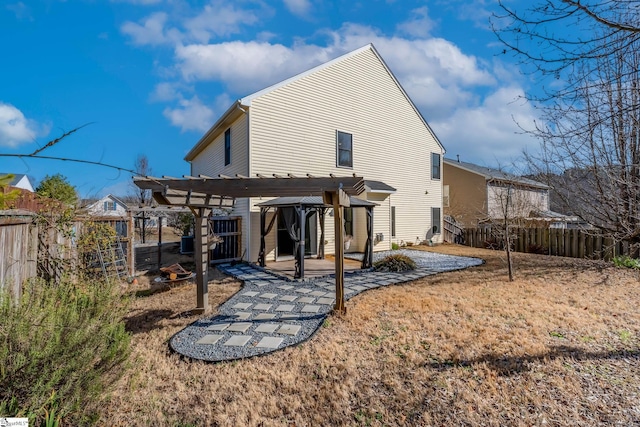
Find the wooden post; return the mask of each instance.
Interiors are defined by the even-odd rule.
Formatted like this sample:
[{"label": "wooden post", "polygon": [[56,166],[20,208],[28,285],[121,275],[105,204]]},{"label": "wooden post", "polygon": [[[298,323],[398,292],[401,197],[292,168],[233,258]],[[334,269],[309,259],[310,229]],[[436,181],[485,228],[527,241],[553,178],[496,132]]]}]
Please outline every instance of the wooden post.
[{"label": "wooden post", "polygon": [[135,245],[134,247],[135,233],[133,211],[130,210],[128,213],[128,222],[127,226],[128,242],[127,252],[128,252],[129,269],[131,277],[135,277],[136,273],[135,260]]},{"label": "wooden post", "polygon": [[343,207],[339,205],[337,197],[334,200],[334,219],[335,241],[335,272],[336,294],[336,300],[334,310],[342,314],[346,313],[346,310],[344,300],[344,246],[343,213]]},{"label": "wooden post", "polygon": [[299,239],[298,252],[297,256],[299,261],[298,278],[304,278],[304,264],[306,248],[306,241],[305,243],[306,236],[305,232],[306,224],[306,208],[301,205],[298,209],[299,231]]},{"label": "wooden post", "polygon": [[331,204],[334,209],[335,253],[335,272],[336,294],[336,299],[334,311],[341,314],[346,314],[346,308],[344,302],[344,234],[343,211],[343,206],[350,207],[350,202],[348,196],[340,189],[334,192],[325,191],[323,195],[324,204]]},{"label": "wooden post", "polygon": [[160,215],[158,218],[158,241],[157,246],[158,250],[157,257],[158,269],[159,271],[162,266],[162,218]]},{"label": "wooden post", "polygon": [[208,217],[211,210],[207,208],[192,208],[195,218],[195,241],[194,254],[196,269],[197,303],[196,312],[203,313],[208,310],[208,257],[209,253],[208,242]]}]

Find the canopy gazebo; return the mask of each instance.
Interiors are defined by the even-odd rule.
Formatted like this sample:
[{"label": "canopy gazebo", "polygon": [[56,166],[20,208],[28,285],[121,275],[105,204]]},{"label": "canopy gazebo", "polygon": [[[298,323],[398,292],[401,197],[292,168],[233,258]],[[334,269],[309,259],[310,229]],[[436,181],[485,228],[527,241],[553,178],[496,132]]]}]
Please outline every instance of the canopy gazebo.
[{"label": "canopy gazebo", "polygon": [[256,179],[242,176],[230,177],[221,175],[217,178],[202,175],[179,178],[167,177],[158,178],[152,177],[134,177],[134,182],[139,188],[151,190],[155,201],[161,205],[176,206],[187,206],[195,215],[195,244],[194,253],[196,264],[197,306],[196,310],[204,312],[208,309],[208,249],[207,238],[209,233],[207,219],[213,208],[233,208],[236,198],[245,197],[296,197],[313,196],[322,197],[324,204],[334,208],[335,249],[336,311],[344,312],[344,262],[343,207],[350,207],[351,197],[366,191],[363,177],[337,177],[332,175],[328,177],[296,177],[290,174],[286,176],[276,175],[272,178],[259,175]]},{"label": "canopy gazebo", "polygon": [[[320,225],[320,235],[317,258],[324,259],[325,251],[325,219],[327,210],[334,207],[326,203],[321,196],[306,196],[304,197],[281,197],[257,204],[260,208],[260,249],[258,261],[259,265],[264,267],[266,263],[266,243],[265,238],[272,230],[280,213],[284,220],[288,237],[294,242],[295,273],[293,278],[304,278],[304,262],[306,251],[305,235],[306,231],[306,220],[309,215],[315,212],[318,216]],[[351,208],[366,208],[366,221],[367,237],[361,269],[372,267],[373,245],[373,208],[378,204],[368,201],[349,196],[349,204]],[[274,213],[267,227],[266,223],[267,215],[272,208]]]}]

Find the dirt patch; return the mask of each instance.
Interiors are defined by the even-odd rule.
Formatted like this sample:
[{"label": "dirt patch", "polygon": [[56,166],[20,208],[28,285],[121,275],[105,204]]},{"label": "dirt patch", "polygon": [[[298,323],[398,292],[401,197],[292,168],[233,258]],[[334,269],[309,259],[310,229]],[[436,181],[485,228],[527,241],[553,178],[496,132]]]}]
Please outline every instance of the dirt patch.
[{"label": "dirt patch", "polygon": [[[443,273],[407,284],[368,291],[348,301],[345,317],[330,316],[316,336],[303,345],[249,360],[212,364],[185,360],[169,352],[166,340],[196,318],[187,312],[195,306],[195,286],[186,285],[136,299],[126,322],[133,335],[134,351],[129,371],[105,399],[101,425],[446,425],[572,425],[630,425],[640,423],[640,380],[638,338],[640,331],[640,283],[638,273],[599,262],[514,253],[516,281],[509,283],[503,253],[451,245],[417,249],[484,258],[485,265],[455,272]],[[239,289],[240,283],[221,275],[212,277],[209,290],[210,305],[217,306]]]}]

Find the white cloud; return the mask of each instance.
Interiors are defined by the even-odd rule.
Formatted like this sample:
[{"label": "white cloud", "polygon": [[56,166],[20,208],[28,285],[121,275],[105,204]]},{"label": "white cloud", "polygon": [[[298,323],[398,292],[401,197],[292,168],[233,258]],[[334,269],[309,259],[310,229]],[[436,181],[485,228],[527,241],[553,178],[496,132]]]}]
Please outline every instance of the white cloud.
[{"label": "white cloud", "polygon": [[[185,98],[182,94],[185,90],[198,93],[199,81],[219,83],[225,91],[237,96],[247,95],[367,44],[373,43],[414,102],[434,129],[452,157],[462,152],[472,161],[483,161],[488,164],[518,156],[526,145],[534,142],[531,137],[522,134],[514,119],[526,126],[532,122],[536,112],[530,104],[513,101],[524,92],[514,82],[518,78],[495,58],[491,63],[466,53],[449,40],[428,36],[428,30],[434,26],[425,7],[414,10],[410,20],[398,26],[396,35],[383,34],[377,28],[356,24],[344,24],[339,30],[325,30],[315,34],[326,37],[326,44],[313,44],[299,38],[290,46],[273,42],[271,37],[262,37],[249,41],[235,41],[209,42],[210,37],[227,35],[237,31],[238,26],[255,23],[256,14],[211,2],[197,17],[185,22],[181,39],[173,37],[174,55],[174,69],[178,82],[158,84],[152,96],[155,100],[176,103],[164,110],[164,114],[174,125],[186,130],[206,131],[231,103],[231,98],[225,94],[210,103],[202,95]],[[154,16],[136,28],[138,33],[130,33],[140,44],[165,43],[170,41],[167,16]],[[214,20],[227,13],[228,20],[218,26]],[[249,16],[248,23],[242,22],[240,16]]]},{"label": "white cloud", "polygon": [[400,24],[397,27],[399,31],[410,36],[417,37],[427,37],[436,24],[429,16],[427,6],[421,7],[411,11],[412,18]]},{"label": "white cloud", "polygon": [[284,0],[285,5],[290,12],[295,15],[303,17],[306,17],[311,9],[311,2],[308,0]]},{"label": "white cloud", "polygon": [[183,99],[181,91],[184,87],[184,85],[180,83],[170,82],[163,82],[156,85],[153,92],[150,97],[150,101],[161,102],[171,101]]},{"label": "white cloud", "polygon": [[433,38],[411,40],[399,37],[385,37],[369,27],[351,24],[337,31],[328,33],[331,42],[326,46],[298,43],[290,47],[279,44],[255,41],[245,42],[237,41],[212,44],[193,44],[177,47],[175,52],[177,67],[185,80],[190,82],[205,81],[220,81],[232,91],[241,95],[246,95],[306,70],[342,54],[373,42],[398,79],[417,105],[422,108],[428,117],[437,117],[449,114],[456,105],[468,103],[473,97],[471,89],[481,86],[492,86],[497,84],[490,71],[473,56],[464,54],[456,45],[443,39]]},{"label": "white cloud", "polygon": [[523,132],[520,126],[526,129],[531,129],[534,121],[537,117],[536,111],[532,105],[523,100],[524,93],[522,89],[516,86],[509,86],[500,88],[485,98],[480,105],[458,108],[451,116],[435,121],[431,121],[430,124],[447,150],[447,157],[454,158],[459,154],[461,159],[486,165],[507,165],[521,156],[523,149],[538,143],[535,139]]},{"label": "white cloud", "polygon": [[283,45],[252,41],[248,42],[233,41],[216,44],[179,46],[175,49],[178,62],[178,67],[186,81],[209,80],[220,80],[234,92],[246,94],[282,80],[332,58],[333,48],[326,48],[310,45],[300,45],[290,48]]},{"label": "white cloud", "polygon": [[26,118],[20,110],[12,105],[0,102],[0,146],[7,147],[16,147],[25,143],[33,142],[38,135],[48,133],[48,129],[38,125],[35,121]]},{"label": "white cloud", "polygon": [[185,131],[194,130],[203,132],[210,128],[214,121],[215,117],[214,111],[206,105],[195,95],[193,98],[180,100],[177,108],[171,108],[167,107],[163,112],[164,116],[175,126],[179,126],[183,132]]},{"label": "white cloud", "polygon": [[167,43],[175,43],[179,41],[182,36],[178,30],[174,28],[165,29],[165,25],[167,21],[168,17],[167,13],[161,12],[156,12],[145,18],[140,24],[128,21],[121,25],[121,31],[132,38],[133,43],[139,45],[159,45]]},{"label": "white cloud", "polygon": [[259,19],[256,12],[251,10],[243,10],[235,7],[234,3],[215,1],[210,4],[205,6],[201,12],[196,16],[186,21],[184,26],[188,31],[192,39],[201,43],[207,43],[214,36],[228,36],[232,34],[240,32],[241,25],[252,25],[258,22]]}]

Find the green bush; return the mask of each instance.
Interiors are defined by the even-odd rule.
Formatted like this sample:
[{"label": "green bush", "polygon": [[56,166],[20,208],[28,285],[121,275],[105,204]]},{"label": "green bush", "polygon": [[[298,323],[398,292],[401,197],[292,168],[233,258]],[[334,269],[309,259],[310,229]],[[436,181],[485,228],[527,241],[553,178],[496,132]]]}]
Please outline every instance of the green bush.
[{"label": "green bush", "polygon": [[416,268],[416,264],[412,259],[405,255],[398,254],[396,255],[390,255],[381,260],[375,262],[373,266],[376,271],[397,272],[401,272],[413,270]]},{"label": "green bush", "polygon": [[628,256],[618,256],[613,258],[613,262],[615,266],[620,267],[622,267],[634,269],[640,269],[640,260],[632,258]]},{"label": "green bush", "polygon": [[398,250],[399,248],[399,247],[398,243],[393,242],[391,245],[391,249],[394,250]]},{"label": "green bush", "polygon": [[91,423],[95,416],[92,412],[106,387],[123,372],[123,363],[128,359],[130,336],[125,330],[123,319],[128,303],[120,296],[115,283],[93,283],[90,287],[72,283],[68,280],[62,280],[59,284],[53,285],[40,281],[35,281],[26,284],[22,295],[18,300],[6,291],[0,292],[0,417],[29,417],[31,425],[83,425]]}]

